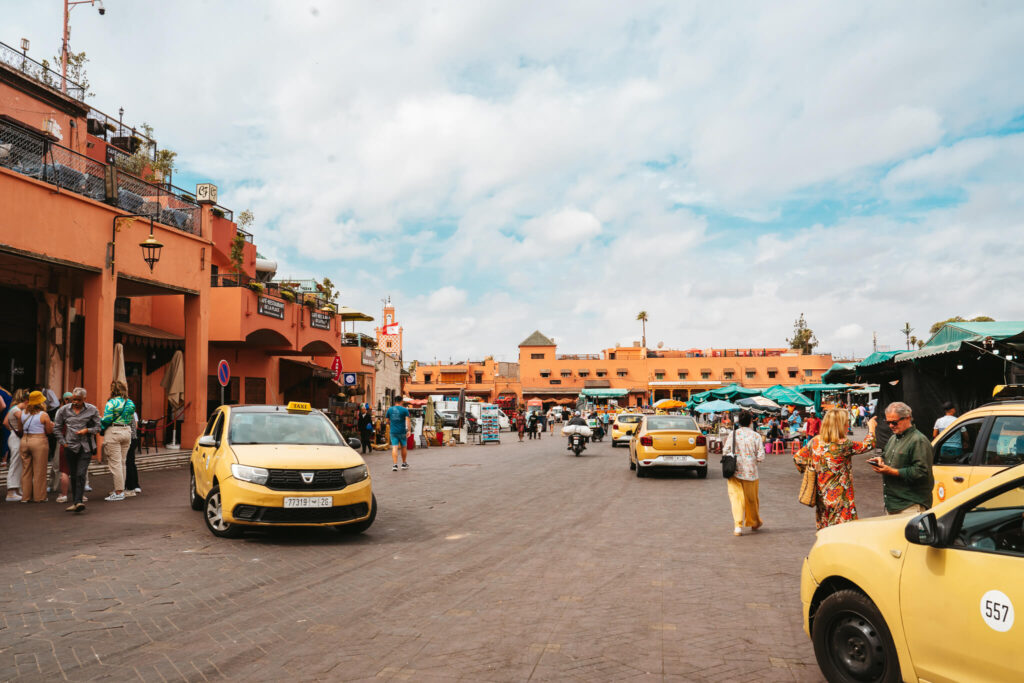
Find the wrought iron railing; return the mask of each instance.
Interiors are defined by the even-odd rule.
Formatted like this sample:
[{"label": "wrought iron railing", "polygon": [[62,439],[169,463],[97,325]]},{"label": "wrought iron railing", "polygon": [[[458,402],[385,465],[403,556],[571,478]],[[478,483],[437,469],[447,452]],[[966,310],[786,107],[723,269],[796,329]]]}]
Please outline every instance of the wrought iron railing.
[{"label": "wrought iron railing", "polygon": [[[61,91],[62,77],[60,72],[50,69],[7,44],[0,42],[0,61],[18,70],[42,84],[57,91]],[[64,79],[66,83],[66,94],[83,102],[87,94],[85,87],[69,79]]]},{"label": "wrought iron railing", "polygon": [[[0,121],[0,166],[54,185],[62,189],[100,201],[107,201],[106,180],[107,165],[76,152],[7,122]],[[169,227],[193,234],[200,234],[200,207],[185,191],[172,185],[164,186],[152,184],[119,170],[116,174],[117,196],[116,206],[133,214],[144,214]]]},{"label": "wrought iron railing", "polygon": [[158,148],[156,140],[148,136],[133,126],[125,125],[120,119],[116,119],[91,106],[87,119],[98,122],[95,124],[89,123],[90,133],[107,141],[108,135],[112,138],[121,137],[136,137],[150,146],[154,154]]},{"label": "wrought iron railing", "polygon": [[268,295],[286,301],[308,306],[316,310],[333,313],[336,308],[335,304],[321,297],[308,293],[298,292],[277,281],[267,282],[261,282],[244,273],[219,273],[211,275],[211,287],[247,287],[259,293]]}]

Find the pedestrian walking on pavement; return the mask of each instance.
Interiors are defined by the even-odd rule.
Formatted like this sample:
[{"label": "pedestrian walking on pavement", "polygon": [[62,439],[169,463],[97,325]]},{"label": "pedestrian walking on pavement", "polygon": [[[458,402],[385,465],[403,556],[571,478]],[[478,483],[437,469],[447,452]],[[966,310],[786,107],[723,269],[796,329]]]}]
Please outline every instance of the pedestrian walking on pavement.
[{"label": "pedestrian walking on pavement", "polygon": [[516,422],[516,426],[519,442],[523,442],[524,435],[525,429],[525,416],[521,411],[517,416]]},{"label": "pedestrian walking on pavement", "polygon": [[725,440],[722,453],[734,455],[736,460],[736,470],[734,475],[727,480],[728,493],[734,522],[734,535],[741,536],[743,527],[748,527],[755,532],[764,525],[759,513],[759,480],[757,463],[765,459],[764,443],[762,437],[750,427],[753,421],[751,413],[743,411],[737,420],[739,425]]},{"label": "pedestrian walking on pavement", "polygon": [[400,450],[402,460],[401,469],[408,469],[407,454],[407,435],[411,428],[411,420],[409,410],[402,405],[403,396],[396,396],[394,405],[388,408],[385,415],[390,425],[390,440],[392,448],[393,464],[392,471],[399,471],[398,456]]},{"label": "pedestrian walking on pavement", "polygon": [[114,490],[104,499],[108,501],[121,501],[125,499],[125,470],[127,457],[131,442],[131,423],[135,408],[134,404],[128,396],[126,383],[116,380],[111,383],[110,391],[111,395],[105,406],[101,424],[104,431],[103,456],[112,475]]},{"label": "pedestrian walking on pavement", "polygon": [[874,449],[876,420],[872,419],[868,424],[869,433],[863,442],[855,442],[847,438],[848,424],[848,412],[841,409],[831,409],[826,414],[819,433],[794,455],[794,463],[802,474],[809,466],[815,474],[815,508],[817,529],[852,521],[857,519],[852,473],[853,456]]},{"label": "pedestrian walking on pavement", "polygon": [[31,391],[25,409],[20,413],[18,430],[21,434],[20,453],[22,468],[21,484],[22,494],[22,503],[46,501],[46,481],[49,446],[47,436],[53,432],[53,424],[46,412],[46,400],[43,392]]},{"label": "pedestrian walking on pavement", "polygon": [[369,454],[372,450],[371,446],[374,432],[373,420],[368,405],[364,404],[361,409],[358,419],[357,426],[360,434],[361,450],[362,454]]},{"label": "pedestrian walking on pavement", "polygon": [[8,468],[6,502],[18,502],[23,500],[21,487],[22,465],[20,454],[20,415],[27,405],[29,393],[26,389],[17,389],[14,394],[9,408],[3,420],[3,426],[8,433]]},{"label": "pedestrian walking on pavement", "polygon": [[885,408],[885,419],[893,434],[886,444],[882,456],[867,460],[874,470],[883,475],[883,492],[886,515],[918,514],[931,507],[934,481],[932,472],[933,452],[930,441],[914,426],[911,407],[904,402],[892,402]]},{"label": "pedestrian walking on pavement", "polygon": [[137,411],[132,413],[132,421],[130,426],[131,432],[131,439],[126,458],[125,469],[125,497],[132,497],[142,492],[139,482],[138,471],[136,463],[136,455],[139,443],[138,425],[139,423]]},{"label": "pedestrian walking on pavement", "polygon": [[85,485],[88,467],[96,451],[95,435],[101,430],[101,421],[98,409],[93,405],[86,402],[87,393],[84,388],[78,387],[72,391],[71,402],[57,412],[55,430],[63,447],[70,474],[70,504],[66,511],[82,512],[85,508]]}]

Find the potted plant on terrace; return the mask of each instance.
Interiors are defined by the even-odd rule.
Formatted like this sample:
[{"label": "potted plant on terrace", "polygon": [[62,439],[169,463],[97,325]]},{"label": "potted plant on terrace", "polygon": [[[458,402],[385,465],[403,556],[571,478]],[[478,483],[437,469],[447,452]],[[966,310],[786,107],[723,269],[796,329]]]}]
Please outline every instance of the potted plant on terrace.
[{"label": "potted plant on terrace", "polygon": [[248,283],[248,287],[258,294],[262,294],[265,289],[265,285],[260,282],[253,281]]}]

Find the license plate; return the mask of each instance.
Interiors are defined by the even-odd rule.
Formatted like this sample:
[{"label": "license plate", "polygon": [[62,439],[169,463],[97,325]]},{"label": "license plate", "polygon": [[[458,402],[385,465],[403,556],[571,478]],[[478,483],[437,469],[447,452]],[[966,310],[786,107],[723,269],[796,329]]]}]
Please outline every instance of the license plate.
[{"label": "license plate", "polygon": [[288,497],[284,498],[284,508],[309,508],[332,507],[332,497],[327,496],[325,497]]},{"label": "license plate", "polygon": [[687,459],[687,457],[685,456],[664,456],[664,459],[668,461],[674,461],[672,462],[683,461]]}]

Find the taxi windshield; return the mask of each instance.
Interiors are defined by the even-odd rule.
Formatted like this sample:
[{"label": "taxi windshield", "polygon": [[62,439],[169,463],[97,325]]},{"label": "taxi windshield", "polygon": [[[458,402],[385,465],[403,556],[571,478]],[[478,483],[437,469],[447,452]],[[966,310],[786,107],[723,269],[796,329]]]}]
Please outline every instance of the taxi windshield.
[{"label": "taxi windshield", "polygon": [[317,412],[303,413],[273,412],[236,412],[231,415],[229,442],[234,445],[273,444],[318,445],[344,445],[337,431],[323,415]]},{"label": "taxi windshield", "polygon": [[685,416],[659,416],[648,418],[647,427],[648,431],[661,430],[685,430],[698,431],[696,423],[691,417]]},{"label": "taxi windshield", "polygon": [[631,424],[639,422],[642,416],[638,414],[624,414],[618,416],[616,420],[620,423],[626,423]]}]

